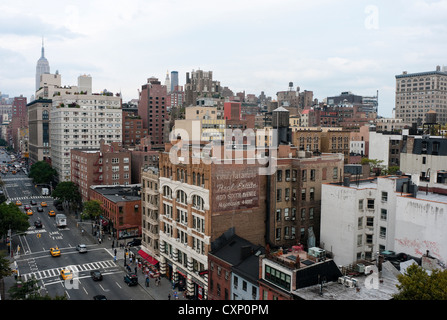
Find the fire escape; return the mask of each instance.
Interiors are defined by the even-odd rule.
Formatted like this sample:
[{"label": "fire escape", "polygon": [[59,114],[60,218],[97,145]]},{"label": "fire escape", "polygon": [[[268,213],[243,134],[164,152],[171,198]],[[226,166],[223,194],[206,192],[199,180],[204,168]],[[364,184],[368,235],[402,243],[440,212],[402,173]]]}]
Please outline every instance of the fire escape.
[{"label": "fire escape", "polygon": [[93,170],[94,175],[93,182],[95,183],[102,184],[103,180],[103,157],[102,152],[99,152],[99,154],[98,158],[95,162],[93,166],[94,166],[94,172]]}]

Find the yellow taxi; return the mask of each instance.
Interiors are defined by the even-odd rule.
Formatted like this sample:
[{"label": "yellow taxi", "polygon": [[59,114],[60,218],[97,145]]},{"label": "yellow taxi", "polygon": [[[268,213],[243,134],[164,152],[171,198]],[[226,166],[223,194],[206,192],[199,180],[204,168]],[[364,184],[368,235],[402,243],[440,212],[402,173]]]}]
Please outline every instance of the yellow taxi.
[{"label": "yellow taxi", "polygon": [[54,210],[50,210],[48,213],[49,216],[55,216],[55,211]]},{"label": "yellow taxi", "polygon": [[73,279],[73,275],[71,271],[72,270],[66,269],[64,269],[60,271],[60,275],[63,280],[69,280]]},{"label": "yellow taxi", "polygon": [[41,202],[41,206],[43,207],[47,207],[47,203],[45,202]]},{"label": "yellow taxi", "polygon": [[61,252],[59,248],[57,247],[55,248],[50,248],[50,253],[53,257],[60,256],[61,254]]},{"label": "yellow taxi", "polygon": [[23,203],[19,200],[17,200],[16,203],[17,206],[21,206],[22,204]]},{"label": "yellow taxi", "polygon": [[33,215],[33,211],[30,209],[28,209],[26,213],[28,214],[26,215]]}]

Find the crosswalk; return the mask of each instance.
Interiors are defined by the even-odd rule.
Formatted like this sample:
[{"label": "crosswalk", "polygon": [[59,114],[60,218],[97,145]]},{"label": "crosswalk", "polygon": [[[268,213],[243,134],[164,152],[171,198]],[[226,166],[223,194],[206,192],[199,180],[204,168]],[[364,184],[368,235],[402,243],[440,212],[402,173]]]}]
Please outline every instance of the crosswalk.
[{"label": "crosswalk", "polygon": [[72,265],[64,267],[54,268],[49,269],[40,271],[36,271],[24,274],[21,275],[25,282],[26,281],[32,278],[37,280],[41,280],[54,277],[60,277],[60,271],[64,269],[70,269],[72,272],[80,274],[83,272],[88,272],[94,270],[101,270],[103,271],[115,268],[119,266],[112,260],[103,260],[105,261],[100,261],[87,263],[78,265]]},{"label": "crosswalk", "polygon": [[9,198],[7,199],[11,201],[22,200],[40,199],[43,201],[50,201],[55,200],[51,197],[45,196],[20,196],[22,197],[17,197]]}]

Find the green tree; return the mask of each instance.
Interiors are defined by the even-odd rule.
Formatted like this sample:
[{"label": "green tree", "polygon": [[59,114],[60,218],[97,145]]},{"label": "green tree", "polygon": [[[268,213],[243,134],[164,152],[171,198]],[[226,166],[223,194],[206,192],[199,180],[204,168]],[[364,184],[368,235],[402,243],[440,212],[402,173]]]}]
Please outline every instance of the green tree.
[{"label": "green tree", "polygon": [[53,191],[51,196],[55,199],[57,199],[61,201],[62,202],[68,202],[69,204],[69,210],[72,209],[78,208],[81,202],[82,197],[79,191],[77,185],[70,181],[67,181],[59,183]]},{"label": "green tree", "polygon": [[413,264],[407,268],[406,273],[398,276],[399,283],[397,286],[400,292],[394,295],[394,299],[399,300],[447,300],[447,270],[434,269],[430,275],[421,267],[419,265]]},{"label": "green tree", "polygon": [[66,295],[62,296],[57,296],[53,299],[48,294],[41,295],[40,291],[40,287],[37,283],[39,282],[35,278],[31,278],[24,282],[20,281],[20,280],[15,283],[8,291],[12,300],[68,300],[67,299]]},{"label": "green tree", "polygon": [[91,200],[84,202],[84,204],[83,214],[82,218],[86,218],[95,219],[99,217],[102,213],[101,202],[97,200]]},{"label": "green tree", "polygon": [[8,230],[11,229],[12,232],[17,233],[21,233],[26,231],[29,227],[29,217],[23,212],[13,203],[8,204],[4,203],[0,203],[0,237],[7,235]]},{"label": "green tree", "polygon": [[10,262],[6,257],[6,256],[4,252],[0,252],[0,287],[2,288],[2,292],[0,292],[0,296],[1,296],[3,300],[5,296],[4,278],[8,276],[10,276],[14,273],[10,267]]},{"label": "green tree", "polygon": [[42,183],[49,184],[57,175],[57,171],[53,168],[51,166],[48,162],[44,161],[38,161],[31,166],[29,174],[29,177],[33,179],[34,183]]}]

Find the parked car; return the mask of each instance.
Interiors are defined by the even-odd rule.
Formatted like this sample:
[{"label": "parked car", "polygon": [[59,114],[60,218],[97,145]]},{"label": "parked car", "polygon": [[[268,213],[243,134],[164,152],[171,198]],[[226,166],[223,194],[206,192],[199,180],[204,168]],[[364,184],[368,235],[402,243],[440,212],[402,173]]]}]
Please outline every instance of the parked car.
[{"label": "parked car", "polygon": [[133,274],[129,273],[124,276],[124,282],[129,286],[133,286],[138,285],[138,278],[136,274]]},{"label": "parked car", "polygon": [[126,244],[129,246],[136,246],[141,245],[141,239],[136,239],[136,238]]},{"label": "parked car", "polygon": [[80,253],[84,253],[87,252],[87,248],[85,244],[78,244],[76,248],[78,252],[79,251]]},{"label": "parked car", "polygon": [[100,281],[104,278],[103,277],[100,271],[98,270],[92,270],[90,273],[93,280],[96,281]]}]

